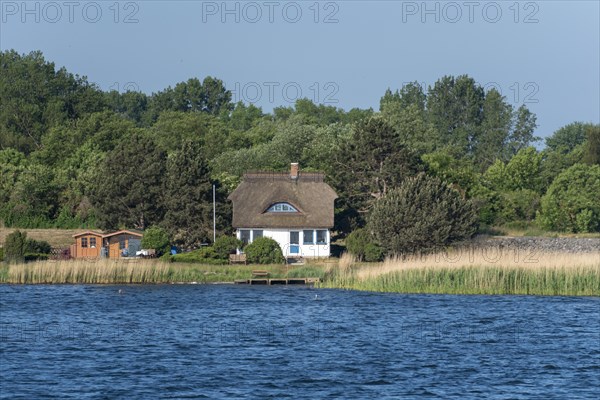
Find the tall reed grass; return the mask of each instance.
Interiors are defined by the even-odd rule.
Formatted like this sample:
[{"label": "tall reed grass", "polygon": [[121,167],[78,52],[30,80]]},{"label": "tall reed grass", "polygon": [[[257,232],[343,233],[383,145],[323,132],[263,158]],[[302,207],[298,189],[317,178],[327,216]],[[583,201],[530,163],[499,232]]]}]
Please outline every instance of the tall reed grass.
[{"label": "tall reed grass", "polygon": [[348,256],[340,260],[340,267],[323,282],[322,287],[385,292],[418,293],[473,294],[510,294],[600,296],[600,253],[577,254],[555,253],[542,253],[483,250],[460,250],[450,254],[442,253],[424,256],[392,257],[379,264],[358,264]]},{"label": "tall reed grass", "polygon": [[252,278],[252,270],[259,269],[268,271],[271,278],[296,277],[322,277],[325,271],[321,266],[311,265],[293,268],[283,265],[210,265],[202,264],[170,263],[159,260],[94,260],[39,261],[20,264],[0,265],[0,283],[27,284],[119,284],[200,283],[230,282]]}]

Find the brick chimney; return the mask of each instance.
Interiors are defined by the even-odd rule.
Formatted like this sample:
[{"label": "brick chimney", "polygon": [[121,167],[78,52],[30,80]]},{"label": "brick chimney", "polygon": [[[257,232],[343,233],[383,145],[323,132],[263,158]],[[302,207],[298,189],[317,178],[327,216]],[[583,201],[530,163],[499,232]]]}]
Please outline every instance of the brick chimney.
[{"label": "brick chimney", "polygon": [[292,180],[296,180],[298,179],[299,171],[299,164],[297,163],[291,163],[290,176]]}]

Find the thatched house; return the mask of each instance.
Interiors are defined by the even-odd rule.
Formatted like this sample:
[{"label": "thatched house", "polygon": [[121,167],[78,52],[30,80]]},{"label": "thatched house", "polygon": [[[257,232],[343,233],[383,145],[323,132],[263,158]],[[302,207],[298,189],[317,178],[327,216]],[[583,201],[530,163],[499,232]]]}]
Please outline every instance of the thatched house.
[{"label": "thatched house", "polygon": [[98,232],[90,231],[81,232],[74,235],[75,243],[71,245],[70,250],[71,257],[76,258],[95,258],[99,257],[112,258],[118,258],[130,256],[134,256],[141,247],[140,243],[143,236],[142,231],[132,230],[122,230],[111,233],[103,234]]},{"label": "thatched house", "polygon": [[245,243],[250,243],[255,239],[262,236],[269,237],[277,241],[282,249],[285,257],[328,257],[330,253],[330,230],[334,224],[334,202],[338,194],[325,182],[323,173],[300,172],[298,163],[292,163],[290,173],[261,172],[245,174],[241,183],[229,197],[233,204],[233,226],[236,230],[237,237]]}]

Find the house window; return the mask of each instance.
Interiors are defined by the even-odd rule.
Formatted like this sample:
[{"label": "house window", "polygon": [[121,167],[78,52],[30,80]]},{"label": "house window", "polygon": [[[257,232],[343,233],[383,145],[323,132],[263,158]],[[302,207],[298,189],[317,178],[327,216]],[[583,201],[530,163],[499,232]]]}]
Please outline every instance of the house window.
[{"label": "house window", "polygon": [[250,243],[250,230],[240,230],[240,239],[243,243],[244,246]]},{"label": "house window", "polygon": [[91,237],[89,240],[90,248],[96,248],[96,239],[95,237]]},{"label": "house window", "polygon": [[316,233],[316,240],[317,244],[324,245],[322,244],[327,244],[327,230],[317,230]]},{"label": "house window", "polygon": [[87,248],[88,246],[88,239],[84,237],[85,238],[81,238],[81,247],[83,248]]},{"label": "house window", "polygon": [[299,211],[294,207],[288,203],[277,203],[272,205],[268,208],[267,212],[284,213],[295,213]]},{"label": "house window", "polygon": [[308,245],[314,244],[314,231],[312,230],[304,230],[303,233],[303,244]]},{"label": "house window", "polygon": [[122,250],[126,248],[126,240],[127,239],[123,238],[119,240],[119,249]]},{"label": "house window", "polygon": [[253,241],[257,239],[258,238],[263,237],[263,230],[253,230],[252,237],[252,239]]}]

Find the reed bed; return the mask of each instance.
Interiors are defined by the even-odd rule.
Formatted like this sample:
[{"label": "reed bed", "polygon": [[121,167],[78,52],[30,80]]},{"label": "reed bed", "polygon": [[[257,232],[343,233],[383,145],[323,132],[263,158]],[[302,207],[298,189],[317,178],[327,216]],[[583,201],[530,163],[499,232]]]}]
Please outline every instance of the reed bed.
[{"label": "reed bed", "polygon": [[373,264],[359,264],[349,256],[342,256],[338,270],[332,272],[322,285],[322,287],[384,292],[452,294],[494,294],[600,296],[600,252],[583,254],[549,253],[532,253],[486,250],[461,250],[451,253],[441,253],[423,256],[391,257],[381,263]]},{"label": "reed bed", "polygon": [[308,265],[298,268],[293,268],[283,265],[213,265],[178,263],[170,263],[159,260],[97,260],[86,260],[42,261],[20,264],[0,265],[0,283],[23,284],[150,284],[173,283],[202,283],[233,282],[239,279],[248,279],[252,277],[252,270],[258,269],[267,270],[271,278],[294,277],[322,277],[324,273],[324,268],[313,265]]}]

